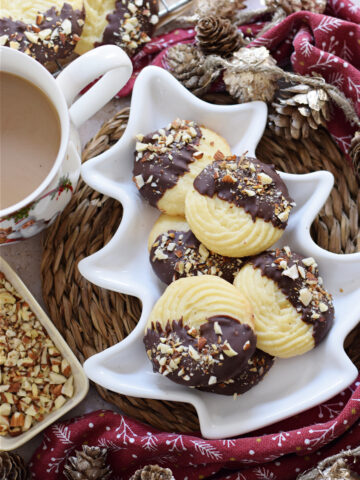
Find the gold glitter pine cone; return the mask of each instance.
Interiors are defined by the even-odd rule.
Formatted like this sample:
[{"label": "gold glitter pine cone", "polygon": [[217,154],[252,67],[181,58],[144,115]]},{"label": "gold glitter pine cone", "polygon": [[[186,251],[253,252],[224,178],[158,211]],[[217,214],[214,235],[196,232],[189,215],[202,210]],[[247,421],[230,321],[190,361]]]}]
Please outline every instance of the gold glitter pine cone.
[{"label": "gold glitter pine cone", "polygon": [[278,8],[282,8],[288,16],[289,15],[298,11],[305,10],[310,11],[316,13],[323,13],[326,8],[327,0],[265,0],[266,6],[271,7]]},{"label": "gold glitter pine cone", "polygon": [[0,480],[26,480],[30,477],[26,466],[23,460],[19,455],[9,452],[2,451],[4,452],[0,452]]},{"label": "gold glitter pine cone", "polygon": [[197,0],[195,6],[195,10],[198,15],[203,16],[214,15],[219,17],[226,18],[232,20],[238,11],[247,7],[244,3],[245,0]]},{"label": "gold glitter pine cone", "polygon": [[[277,75],[270,73],[245,71],[241,72],[237,72],[235,68],[227,68],[224,73],[223,79],[228,92],[240,103],[258,100],[268,102],[273,99],[277,85]],[[264,66],[273,66],[277,63],[265,47],[252,47],[246,48],[244,47],[234,53],[230,61],[233,66],[243,67],[248,65],[249,67]]]},{"label": "gold glitter pine cone", "polygon": [[330,99],[326,91],[320,87],[313,87],[303,84],[293,84],[286,83],[281,85],[271,106],[271,110],[268,116],[268,124],[275,134],[290,139],[297,139],[309,137],[311,129],[316,130],[321,125],[326,127],[326,123],[330,118]]},{"label": "gold glitter pine cone", "polygon": [[351,142],[350,151],[349,149],[349,154],[353,162],[354,168],[357,175],[360,179],[360,130],[355,133],[355,134]]},{"label": "gold glitter pine cone", "polygon": [[179,44],[169,48],[169,49],[165,60],[169,70],[177,80],[178,80],[188,89],[196,95],[202,95],[208,90],[212,82],[217,78],[221,71],[214,66],[204,66],[205,57],[199,49],[193,45],[189,44]]},{"label": "gold glitter pine cone", "polygon": [[175,480],[171,470],[167,468],[163,468],[157,465],[149,465],[145,467],[136,471],[132,477],[130,477],[130,480]]},{"label": "gold glitter pine cone", "polygon": [[110,466],[106,464],[107,452],[107,448],[91,447],[86,445],[82,445],[82,451],[75,451],[75,456],[69,457],[63,472],[65,476],[68,480],[109,480],[112,473]]},{"label": "gold glitter pine cone", "polygon": [[196,37],[199,47],[203,53],[208,55],[213,54],[225,57],[229,56],[241,46],[244,44],[244,39],[242,34],[233,23],[228,19],[213,15],[208,15],[200,18],[195,28],[196,32],[197,32]]}]

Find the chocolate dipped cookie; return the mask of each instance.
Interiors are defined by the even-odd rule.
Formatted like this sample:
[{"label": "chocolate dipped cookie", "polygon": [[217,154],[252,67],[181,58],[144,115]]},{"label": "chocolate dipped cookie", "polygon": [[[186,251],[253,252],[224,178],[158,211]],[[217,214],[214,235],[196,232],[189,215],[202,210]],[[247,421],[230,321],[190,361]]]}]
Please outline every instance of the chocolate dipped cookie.
[{"label": "chocolate dipped cookie", "polygon": [[221,136],[209,129],[199,125],[195,122],[177,119],[166,127],[146,135],[138,134],[137,139],[133,174],[135,183],[141,194],[150,204],[168,215],[177,215],[184,216],[185,196],[192,187],[194,179],[203,169],[207,165],[211,163],[217,155],[230,154],[230,148],[228,144]]},{"label": "chocolate dipped cookie", "polygon": [[249,300],[254,309],[255,329],[258,338],[257,347],[271,355],[286,358],[305,353],[319,344],[325,337],[332,325],[334,316],[334,309],[331,295],[323,288],[323,281],[319,274],[317,264],[312,257],[306,258],[292,251],[288,246],[283,248],[265,252],[250,259],[235,277],[234,284],[238,291]]},{"label": "chocolate dipped cookie", "polygon": [[261,381],[272,366],[274,362],[274,357],[258,349],[256,349],[254,353],[247,363],[243,370],[235,377],[220,383],[205,387],[197,387],[201,390],[222,395],[231,395],[236,396],[246,392],[255,386]]},{"label": "chocolate dipped cookie", "polygon": [[149,240],[150,262],[155,273],[164,283],[169,284],[179,278],[197,275],[216,275],[232,283],[237,272],[240,270],[243,260],[238,258],[227,257],[211,252],[195,237],[185,219],[181,217],[170,216],[162,214],[158,219],[149,235]]},{"label": "chocolate dipped cookie", "polygon": [[186,196],[185,209],[185,215],[191,229],[197,238],[209,249],[222,255],[233,257],[242,257],[259,253],[274,244],[283,234],[293,203],[285,184],[275,170],[274,166],[264,164],[255,158],[243,156],[234,156],[224,157],[207,166],[194,180],[193,187]]},{"label": "chocolate dipped cookie", "polygon": [[182,278],[170,284],[155,305],[148,319],[145,329],[144,342],[148,357],[152,362],[154,371],[166,376],[174,382],[193,387],[212,385],[233,378],[244,368],[255,350],[256,344],[256,336],[254,332],[251,306],[245,298],[241,296],[235,287],[219,277],[205,275],[200,277]]},{"label": "chocolate dipped cookie", "polygon": [[55,60],[66,58],[73,52],[79,40],[84,26],[85,12],[83,5],[83,0],[70,0],[66,1],[56,0],[36,0],[32,1],[12,0],[2,0],[0,11],[0,44],[23,52],[34,58],[44,65]]},{"label": "chocolate dipped cookie", "polygon": [[84,0],[86,12],[86,21],[81,38],[76,48],[76,53],[82,54],[91,49],[100,45],[109,44],[114,44],[124,49],[129,56],[133,56],[142,46],[150,40],[153,33],[158,22],[158,0]]}]

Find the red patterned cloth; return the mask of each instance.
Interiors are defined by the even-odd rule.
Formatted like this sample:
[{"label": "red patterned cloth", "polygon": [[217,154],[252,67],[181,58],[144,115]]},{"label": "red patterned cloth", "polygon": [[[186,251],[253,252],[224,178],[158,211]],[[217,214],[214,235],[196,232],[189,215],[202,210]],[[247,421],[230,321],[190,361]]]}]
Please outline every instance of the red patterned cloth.
[{"label": "red patterned cloth", "polygon": [[347,389],[327,402],[286,420],[239,438],[222,440],[207,440],[196,434],[188,435],[161,432],[117,413],[103,410],[94,412],[67,422],[54,424],[45,431],[42,444],[35,453],[30,464],[32,477],[37,480],[61,480],[65,478],[62,473],[66,459],[85,442],[89,445],[108,447],[108,460],[114,472],[112,480],[128,480],[135,470],[149,464],[158,464],[172,469],[176,480],[198,480],[202,479],[241,480],[294,480],[298,474],[314,466],[322,459],[338,452],[342,449],[353,448],[360,445],[360,375],[356,382]]},{"label": "red patterned cloth", "polygon": [[[320,73],[328,83],[335,85],[352,101],[360,117],[360,5],[358,0],[329,0],[325,15],[302,11],[291,15],[249,45],[256,46],[264,45],[269,49],[281,67],[287,67],[291,64],[292,70],[300,74]],[[119,95],[124,96],[131,93],[135,79],[143,67],[149,64],[166,67],[164,60],[168,47],[180,43],[194,42],[195,33],[193,29],[178,29],[170,33],[157,37],[147,44],[133,59],[134,73],[127,85],[122,89]],[[342,151],[347,154],[355,129],[346,120],[343,113],[339,108],[335,108],[332,119],[328,124],[328,128]],[[241,27],[245,35],[257,33],[262,25],[258,23]]]}]

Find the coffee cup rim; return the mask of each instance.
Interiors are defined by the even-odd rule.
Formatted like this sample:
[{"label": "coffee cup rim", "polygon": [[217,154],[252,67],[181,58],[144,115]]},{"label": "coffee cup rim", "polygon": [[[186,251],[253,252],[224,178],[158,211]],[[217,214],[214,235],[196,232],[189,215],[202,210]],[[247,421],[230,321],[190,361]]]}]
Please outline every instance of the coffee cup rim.
[{"label": "coffee cup rim", "polygon": [[[27,196],[15,204],[0,210],[0,220],[35,201],[52,181],[57,173],[66,154],[70,133],[70,119],[68,106],[66,102],[65,97],[62,91],[54,78],[46,68],[36,60],[22,52],[10,48],[5,46],[0,46],[0,72],[7,72],[16,75],[33,84],[43,92],[51,103],[56,111],[58,115],[60,126],[60,144],[56,158],[48,174],[38,187]],[[17,69],[18,65],[25,62],[29,69],[37,69],[37,75],[42,75],[46,80],[54,91],[59,104],[55,105],[47,92],[36,83],[25,75],[21,74]],[[15,67],[10,70],[6,69],[6,61],[12,56],[17,59]]]}]

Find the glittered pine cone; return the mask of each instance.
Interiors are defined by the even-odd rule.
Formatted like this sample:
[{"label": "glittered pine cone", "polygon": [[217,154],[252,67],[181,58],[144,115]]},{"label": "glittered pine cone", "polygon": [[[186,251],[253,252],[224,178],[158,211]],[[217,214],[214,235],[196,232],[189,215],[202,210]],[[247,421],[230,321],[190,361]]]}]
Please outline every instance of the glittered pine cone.
[{"label": "glittered pine cone", "polygon": [[205,57],[203,53],[196,47],[190,44],[177,44],[169,49],[165,60],[168,70],[188,89],[196,95],[202,95],[209,89],[212,82],[217,78],[221,71],[214,65],[204,65]]},{"label": "glittered pine cone", "polygon": [[[276,80],[278,74],[259,72],[252,71],[259,66],[265,66],[272,67],[277,63],[265,47],[251,47],[247,48],[243,47],[238,51],[234,53],[230,61],[234,68],[230,67],[226,68],[224,75],[224,81],[227,91],[240,103],[258,100],[267,102],[272,100],[277,86]],[[235,67],[245,67],[249,65],[249,71],[237,71]]]},{"label": "glittered pine cone", "polygon": [[23,460],[19,455],[8,452],[0,452],[0,480],[27,480],[29,477],[28,471]]},{"label": "glittered pine cone", "polygon": [[167,468],[163,468],[157,465],[149,465],[145,467],[136,471],[130,480],[175,480],[171,470]]},{"label": "glittered pine cone", "polygon": [[355,171],[358,177],[360,178],[360,130],[355,133],[355,134],[351,142],[351,144],[349,154],[353,161]]},{"label": "glittered pine cone", "polygon": [[241,46],[244,44],[244,39],[242,33],[238,30],[236,26],[232,24],[230,20],[225,18],[219,17],[215,15],[208,15],[200,18],[195,29],[197,33],[196,38],[199,46],[203,53],[208,54],[214,54],[225,57],[229,56]]},{"label": "glittered pine cone", "polygon": [[112,474],[110,466],[106,463],[107,449],[93,446],[82,445],[82,451],[76,451],[74,457],[69,457],[67,462],[65,465],[63,473],[68,480],[108,480]]},{"label": "glittered pine cone", "polygon": [[310,11],[316,13],[322,13],[325,11],[327,0],[265,0],[266,6],[271,7],[278,8],[282,8],[288,16],[289,15],[298,11],[305,10]]},{"label": "glittered pine cone", "polygon": [[233,19],[237,11],[238,11],[247,7],[243,4],[245,0],[197,0],[195,10],[200,16],[204,16],[213,15],[224,18]]},{"label": "glittered pine cone", "polygon": [[268,118],[268,124],[275,134],[290,139],[299,139],[309,137],[311,129],[316,130],[321,125],[326,127],[326,123],[330,118],[330,100],[326,91],[320,87],[313,87],[303,84],[291,84],[283,82],[279,83],[280,87],[276,94],[275,98],[271,105],[271,109]]}]

